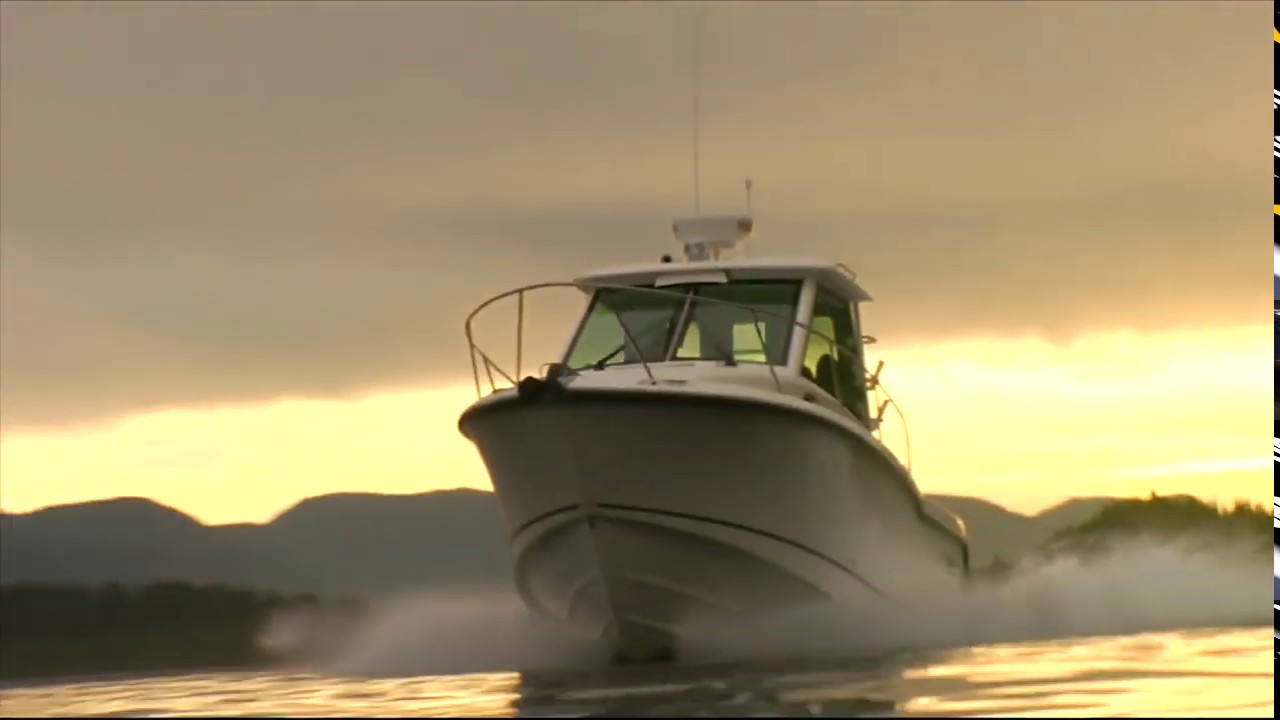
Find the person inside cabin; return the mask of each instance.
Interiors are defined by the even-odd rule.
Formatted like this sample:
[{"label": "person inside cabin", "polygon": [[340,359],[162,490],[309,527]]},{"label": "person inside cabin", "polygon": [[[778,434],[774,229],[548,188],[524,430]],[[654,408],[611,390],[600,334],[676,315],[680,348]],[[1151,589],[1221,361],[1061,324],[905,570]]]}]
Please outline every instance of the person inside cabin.
[{"label": "person inside cabin", "polygon": [[851,351],[842,348],[837,352],[836,369],[836,380],[839,386],[840,397],[843,403],[860,419],[867,419],[865,380],[859,381],[862,375]]},{"label": "person inside cabin", "polygon": [[866,402],[865,384],[860,388],[858,365],[853,359],[853,354],[848,351],[837,350],[837,354],[825,353],[817,359],[811,379],[824,391],[837,399],[858,418],[865,421],[868,417]]},{"label": "person inside cabin", "polygon": [[835,363],[830,353],[828,353],[822,355],[816,362],[814,373],[814,379],[817,385],[823,390],[832,396],[838,398],[840,397],[836,388],[836,378]]}]

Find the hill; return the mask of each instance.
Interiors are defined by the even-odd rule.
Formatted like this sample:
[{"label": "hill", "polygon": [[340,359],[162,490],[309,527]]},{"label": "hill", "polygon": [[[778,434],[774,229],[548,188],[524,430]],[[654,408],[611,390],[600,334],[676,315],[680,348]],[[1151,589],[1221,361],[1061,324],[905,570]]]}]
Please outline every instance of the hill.
[{"label": "hill", "polygon": [[[180,512],[141,498],[123,498],[55,507],[24,514],[0,515],[0,584],[119,582],[125,585],[164,581],[228,585],[280,592],[381,593],[426,586],[504,586],[510,583],[509,556],[494,496],[486,491],[455,490],[409,495],[346,493],[306,499],[266,524],[207,526]],[[979,498],[943,495],[930,498],[960,516],[969,529],[974,567],[1015,560],[1069,528],[1082,524],[1115,501],[1107,498],[1075,498],[1031,517]]]},{"label": "hill", "polygon": [[177,511],[148,500],[128,498],[55,507],[24,514],[0,516],[0,582],[6,585],[38,583],[106,583],[138,584],[163,580],[204,584],[213,583],[290,592],[388,592],[422,585],[499,584],[507,582],[509,558],[493,496],[479,491],[457,490],[413,495],[339,494],[307,499],[266,524],[206,526]]},{"label": "hill", "polygon": [[1273,543],[1275,537],[1265,529],[1265,512],[1262,506],[1239,502],[1230,507],[1219,507],[1187,495],[1159,496],[1152,494],[1150,498],[1115,500],[1107,504],[1082,522],[1057,531],[1037,551],[1046,554],[1062,553],[1087,554],[1102,551],[1115,539],[1137,536],[1165,538],[1190,537],[1201,545],[1222,542],[1254,544],[1259,552],[1265,552]]}]

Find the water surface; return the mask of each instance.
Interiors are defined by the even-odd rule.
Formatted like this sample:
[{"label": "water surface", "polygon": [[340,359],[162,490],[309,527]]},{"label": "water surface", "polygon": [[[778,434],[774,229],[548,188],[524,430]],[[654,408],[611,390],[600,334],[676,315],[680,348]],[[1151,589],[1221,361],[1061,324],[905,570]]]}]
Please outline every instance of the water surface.
[{"label": "water surface", "polygon": [[932,716],[1105,716],[1270,717],[1274,716],[1272,646],[1263,627],[1192,630],[992,645],[953,651],[862,660],[574,671],[507,672],[411,677],[350,677],[313,673],[213,673],[147,678],[30,684],[0,690],[0,707],[7,716],[105,715],[450,716]]}]

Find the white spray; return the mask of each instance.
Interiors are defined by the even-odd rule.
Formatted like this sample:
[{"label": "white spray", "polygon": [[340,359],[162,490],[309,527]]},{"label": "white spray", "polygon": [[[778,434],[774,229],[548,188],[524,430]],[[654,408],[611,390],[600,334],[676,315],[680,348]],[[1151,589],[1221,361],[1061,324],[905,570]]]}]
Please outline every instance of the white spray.
[{"label": "white spray", "polygon": [[[729,624],[691,629],[682,646],[682,662],[695,663],[788,658],[856,658],[901,652],[1083,636],[1120,635],[1159,630],[1264,624],[1266,554],[1222,547],[1191,549],[1187,543],[1135,539],[1088,561],[1069,556],[1025,567],[999,581],[977,583],[926,598],[909,612],[895,607],[853,617],[834,608],[804,609],[753,620],[748,632]],[[594,638],[573,627],[530,615],[509,592],[432,593],[407,594],[382,604],[322,662],[312,662],[307,669],[346,675],[382,676],[427,675],[518,670],[582,669],[605,664],[607,655]],[[267,634],[277,650],[308,644],[306,636],[332,631],[321,623],[303,627],[296,618],[280,617]]]}]

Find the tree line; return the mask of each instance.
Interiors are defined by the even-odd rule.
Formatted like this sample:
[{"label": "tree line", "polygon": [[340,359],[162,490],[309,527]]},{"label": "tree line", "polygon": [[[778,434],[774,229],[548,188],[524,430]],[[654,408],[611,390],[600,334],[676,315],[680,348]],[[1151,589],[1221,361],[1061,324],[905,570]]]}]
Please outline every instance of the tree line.
[{"label": "tree line", "polygon": [[[1187,549],[1216,547],[1221,552],[1265,553],[1269,544],[1266,532],[1264,507],[1259,504],[1241,500],[1225,506],[1184,495],[1161,496],[1153,492],[1147,498],[1117,499],[1109,502],[1085,521],[1059,530],[1028,553],[1028,557],[1043,559],[1062,556],[1086,557],[1100,555],[1115,547],[1118,541],[1140,538],[1160,542],[1180,543]],[[991,564],[976,572],[983,580],[999,580],[1017,569],[1017,564],[997,555]]]},{"label": "tree line", "polygon": [[311,593],[289,595],[216,585],[199,585],[181,582],[159,582],[135,587],[112,583],[100,585],[43,584],[0,586],[0,679],[97,673],[258,666],[276,660],[258,642],[269,621],[279,612],[335,612],[348,617],[359,616],[366,608],[359,598],[324,599]]}]

